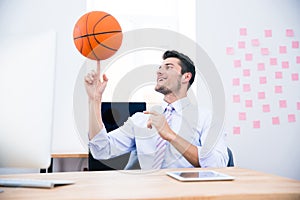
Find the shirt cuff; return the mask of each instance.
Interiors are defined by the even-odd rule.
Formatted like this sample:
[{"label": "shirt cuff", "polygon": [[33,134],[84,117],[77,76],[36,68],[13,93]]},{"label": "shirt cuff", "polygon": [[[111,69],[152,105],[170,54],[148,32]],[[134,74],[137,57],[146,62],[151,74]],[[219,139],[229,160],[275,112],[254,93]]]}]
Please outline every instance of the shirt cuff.
[{"label": "shirt cuff", "polygon": [[[103,128],[91,139],[89,139],[89,142],[94,143],[98,140],[108,139],[107,138],[107,132],[105,128]],[[88,134],[89,136],[89,133]]]},{"label": "shirt cuff", "polygon": [[206,155],[204,156],[206,157],[201,157],[201,155],[202,147],[197,146],[198,150],[199,159],[199,163],[202,168],[213,167],[213,168],[226,167],[228,162],[228,156],[227,151],[224,150],[224,152],[219,149],[214,148],[213,150]]},{"label": "shirt cuff", "polygon": [[198,162],[200,166],[200,167],[204,167],[203,164],[202,160],[204,160],[199,156],[201,155],[202,147],[202,146],[196,146],[198,150]]}]

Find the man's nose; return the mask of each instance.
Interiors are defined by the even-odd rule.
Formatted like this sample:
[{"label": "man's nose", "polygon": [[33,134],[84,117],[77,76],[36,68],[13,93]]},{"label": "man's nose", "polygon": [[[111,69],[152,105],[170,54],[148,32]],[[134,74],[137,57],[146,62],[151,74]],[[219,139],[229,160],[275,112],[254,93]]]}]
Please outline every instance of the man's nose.
[{"label": "man's nose", "polygon": [[163,72],[163,71],[162,67],[157,70],[157,75],[161,75]]}]

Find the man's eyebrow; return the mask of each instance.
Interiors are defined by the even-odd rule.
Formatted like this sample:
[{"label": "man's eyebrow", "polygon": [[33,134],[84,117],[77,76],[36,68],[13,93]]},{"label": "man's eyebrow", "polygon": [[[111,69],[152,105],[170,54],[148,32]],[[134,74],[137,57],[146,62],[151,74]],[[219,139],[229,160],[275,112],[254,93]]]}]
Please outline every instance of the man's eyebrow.
[{"label": "man's eyebrow", "polygon": [[160,68],[164,66],[162,65],[168,66],[176,66],[172,63],[165,63],[165,64],[157,66]]},{"label": "man's eyebrow", "polygon": [[174,64],[172,63],[167,63],[164,65],[168,65],[166,66],[170,65],[174,66]]}]

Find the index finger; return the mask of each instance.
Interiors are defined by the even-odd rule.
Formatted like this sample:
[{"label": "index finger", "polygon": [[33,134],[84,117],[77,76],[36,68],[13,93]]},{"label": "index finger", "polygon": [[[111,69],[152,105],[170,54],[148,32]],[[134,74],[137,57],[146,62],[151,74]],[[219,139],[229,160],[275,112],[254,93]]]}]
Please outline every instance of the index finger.
[{"label": "index finger", "polygon": [[159,115],[159,113],[152,111],[145,111],[142,113],[146,114],[155,115],[155,116]]},{"label": "index finger", "polygon": [[97,78],[100,78],[100,60],[97,60],[97,67],[96,71],[97,75]]}]

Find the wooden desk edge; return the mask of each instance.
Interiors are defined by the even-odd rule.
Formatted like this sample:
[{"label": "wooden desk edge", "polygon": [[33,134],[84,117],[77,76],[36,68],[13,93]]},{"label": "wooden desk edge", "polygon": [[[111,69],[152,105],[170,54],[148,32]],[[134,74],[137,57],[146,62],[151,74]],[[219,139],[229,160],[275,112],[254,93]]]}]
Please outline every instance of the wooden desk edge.
[{"label": "wooden desk edge", "polygon": [[55,153],[51,154],[51,157],[54,158],[88,158],[88,153]]}]

